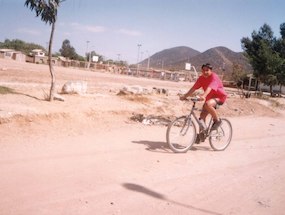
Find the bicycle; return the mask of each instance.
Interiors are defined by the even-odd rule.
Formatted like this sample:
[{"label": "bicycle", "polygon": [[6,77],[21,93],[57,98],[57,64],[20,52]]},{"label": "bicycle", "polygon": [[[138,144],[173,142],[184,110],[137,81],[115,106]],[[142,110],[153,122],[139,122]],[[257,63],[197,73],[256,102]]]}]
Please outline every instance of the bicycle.
[{"label": "bicycle", "polygon": [[[215,130],[211,130],[213,123],[213,118],[211,118],[206,129],[202,129],[203,127],[202,123],[199,120],[195,113],[198,108],[196,108],[196,102],[199,102],[198,98],[193,98],[189,99],[193,102],[192,108],[189,114],[177,118],[169,123],[167,130],[166,135],[167,142],[172,151],[179,153],[183,153],[188,151],[192,146],[195,142],[200,143],[200,141],[204,142],[208,137],[211,148],[215,151],[222,151],[226,149],[229,145],[231,141],[233,132],[231,122],[225,118],[221,118],[222,122],[220,126]],[[197,130],[198,125],[199,127],[199,134]],[[197,138],[201,139],[199,142]]]}]

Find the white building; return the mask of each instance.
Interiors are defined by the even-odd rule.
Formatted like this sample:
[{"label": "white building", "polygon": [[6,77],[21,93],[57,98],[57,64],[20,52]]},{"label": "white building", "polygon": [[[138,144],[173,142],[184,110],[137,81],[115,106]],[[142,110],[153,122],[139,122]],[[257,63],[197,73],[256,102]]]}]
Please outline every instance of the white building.
[{"label": "white building", "polygon": [[43,50],[39,49],[35,49],[31,51],[31,55],[33,56],[37,56],[44,57],[45,56],[45,52]]},{"label": "white building", "polygon": [[26,61],[26,55],[19,51],[16,51],[12,49],[0,49],[0,58],[15,60],[17,61],[24,62]]}]

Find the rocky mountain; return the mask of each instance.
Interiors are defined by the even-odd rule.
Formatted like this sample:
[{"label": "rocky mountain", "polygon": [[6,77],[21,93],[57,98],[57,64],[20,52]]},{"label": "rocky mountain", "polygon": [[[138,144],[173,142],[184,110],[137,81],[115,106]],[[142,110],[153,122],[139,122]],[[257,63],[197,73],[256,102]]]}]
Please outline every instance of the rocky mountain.
[{"label": "rocky mountain", "polygon": [[[191,65],[195,66],[196,70],[199,71],[202,64],[206,63],[210,63],[213,67],[213,69],[219,73],[223,72],[228,73],[232,72],[233,65],[236,64],[240,65],[244,70],[249,72],[251,71],[251,67],[246,57],[240,52],[235,52],[225,47],[217,47],[209,49],[201,54],[199,51],[184,46],[163,50],[151,56],[150,55],[149,66],[151,68],[157,69],[180,70],[185,70],[185,63],[191,63]],[[146,59],[140,63],[146,68],[149,59]]]},{"label": "rocky mountain", "polygon": [[146,59],[139,63],[144,67],[147,67],[148,63],[150,68],[163,69],[169,69],[175,67],[178,62],[182,62],[183,61],[187,62],[189,59],[198,55],[201,54],[200,52],[191,48],[184,46],[178,46],[180,47],[176,47],[168,49],[158,52]]}]

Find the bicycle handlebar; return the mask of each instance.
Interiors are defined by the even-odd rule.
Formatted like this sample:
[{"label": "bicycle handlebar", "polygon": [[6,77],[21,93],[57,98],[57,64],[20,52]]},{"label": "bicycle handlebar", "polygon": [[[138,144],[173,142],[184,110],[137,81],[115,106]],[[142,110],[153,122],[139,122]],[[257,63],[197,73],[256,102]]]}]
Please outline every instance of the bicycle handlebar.
[{"label": "bicycle handlebar", "polygon": [[180,97],[180,100],[184,101],[182,100],[186,101],[191,101],[195,103],[195,102],[202,101],[201,97],[199,96],[198,96],[187,98],[183,97],[185,98],[181,99],[182,96],[185,96],[182,94],[178,94],[179,98]]},{"label": "bicycle handlebar", "polygon": [[[186,98],[184,101],[188,101],[189,102],[189,101],[196,102],[200,101],[200,98],[197,97]],[[183,101],[183,100],[182,101]]]},{"label": "bicycle handlebar", "polygon": [[189,99],[192,100],[190,101],[196,102],[200,101],[200,98],[196,97],[193,97]]}]

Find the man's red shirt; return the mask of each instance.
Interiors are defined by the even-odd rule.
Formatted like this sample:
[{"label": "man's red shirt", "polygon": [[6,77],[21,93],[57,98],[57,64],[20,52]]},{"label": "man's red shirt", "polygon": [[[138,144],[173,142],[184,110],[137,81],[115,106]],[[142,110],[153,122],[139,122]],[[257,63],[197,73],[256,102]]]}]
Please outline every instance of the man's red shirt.
[{"label": "man's red shirt", "polygon": [[199,77],[193,87],[196,90],[202,87],[204,91],[209,87],[211,88],[211,90],[209,94],[207,95],[206,100],[207,101],[210,99],[215,98],[219,98],[221,102],[223,102],[224,103],[227,97],[227,95],[224,89],[222,82],[218,76],[215,72],[212,72],[210,76],[206,77],[202,75]]}]

